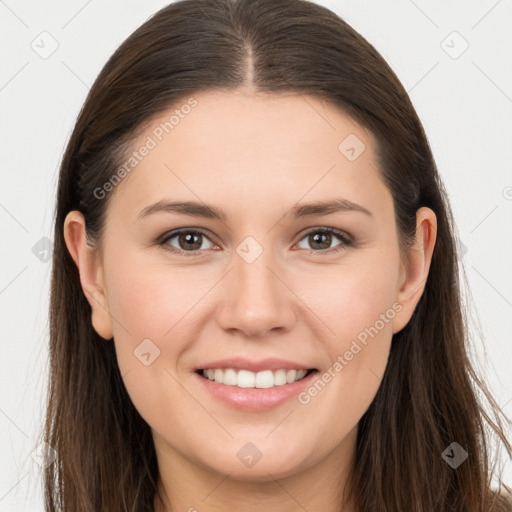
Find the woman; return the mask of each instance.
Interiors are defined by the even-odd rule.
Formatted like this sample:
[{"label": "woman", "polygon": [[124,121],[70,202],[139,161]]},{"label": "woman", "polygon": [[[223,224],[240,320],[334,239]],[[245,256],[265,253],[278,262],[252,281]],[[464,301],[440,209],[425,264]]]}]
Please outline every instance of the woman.
[{"label": "woman", "polygon": [[[423,129],[404,88],[385,61],[367,41],[331,11],[304,0],[182,0],[162,9],[130,36],[108,61],[92,88],[77,121],[62,162],[57,199],[51,305],[51,369],[45,440],[59,456],[45,471],[46,510],[99,511],[240,510],[407,511],[510,511],[508,497],[491,489],[487,435],[490,429],[511,453],[497,405],[472,368],[467,351],[468,334],[461,305],[452,213]],[[480,400],[482,391],[495,419],[491,418]]]}]

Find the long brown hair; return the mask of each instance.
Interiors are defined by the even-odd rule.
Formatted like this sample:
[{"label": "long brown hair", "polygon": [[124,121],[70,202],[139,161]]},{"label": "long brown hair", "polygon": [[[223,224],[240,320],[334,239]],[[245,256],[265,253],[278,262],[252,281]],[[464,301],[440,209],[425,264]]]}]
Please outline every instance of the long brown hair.
[{"label": "long brown hair", "polygon": [[[356,458],[347,489],[362,512],[482,512],[510,510],[511,504],[491,489],[489,434],[502,441],[509,455],[512,449],[504,434],[502,413],[476,372],[469,356],[469,331],[463,307],[454,220],[422,125],[398,77],[371,44],[332,11],[305,0],[180,0],[160,10],[124,41],[98,75],[79,115],[62,160],[57,196],[50,309],[50,372],[44,440],[56,451],[57,459],[44,470],[45,510],[83,512],[152,511],[159,471],[150,429],[128,397],[117,363],[114,344],[101,339],[91,326],[91,309],[82,291],[78,271],[66,248],[62,232],[66,213],[77,209],[85,216],[88,239],[99,242],[111,193],[100,201],[97,193],[125,160],[130,144],[150,119],[201,91],[245,88],[269,93],[292,92],[319,97],[341,109],[371,131],[377,137],[380,172],[393,197],[401,250],[410,247],[414,240],[418,207],[428,206],[437,214],[437,240],[424,292],[408,325],[393,337],[388,365],[375,399],[359,423]],[[456,470],[446,463],[441,454],[455,441],[470,455]]]}]

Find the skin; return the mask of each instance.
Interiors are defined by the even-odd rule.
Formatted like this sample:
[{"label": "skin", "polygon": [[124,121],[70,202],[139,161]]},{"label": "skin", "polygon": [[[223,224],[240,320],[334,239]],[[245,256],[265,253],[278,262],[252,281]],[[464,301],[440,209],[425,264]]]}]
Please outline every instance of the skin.
[{"label": "skin", "polygon": [[[418,210],[416,244],[403,261],[400,257],[392,196],[380,178],[375,158],[376,141],[372,134],[341,111],[315,97],[296,95],[266,95],[240,90],[234,93],[208,91],[194,96],[199,104],[157,145],[117,187],[108,208],[104,236],[97,251],[85,244],[83,216],[75,211],[68,214],[64,227],[66,243],[79,269],[83,290],[92,307],[92,325],[106,343],[115,343],[120,371],[135,407],[152,429],[160,471],[159,487],[165,502],[155,499],[156,510],[199,511],[239,510],[254,511],[341,510],[341,493],[353,457],[358,423],[376,394],[387,363],[392,335],[406,326],[424,290],[436,237],[436,216],[430,208]],[[307,405],[294,398],[266,412],[242,412],[213,398],[199,386],[193,372],[200,363],[240,355],[253,359],[278,357],[308,364],[324,374],[359,335],[396,304],[402,308]],[[140,210],[162,199],[203,201],[226,211],[226,221],[159,212],[137,220]],[[342,197],[367,208],[373,215],[352,211],[294,219],[289,211],[294,205]],[[203,228],[209,235],[199,239],[198,257],[171,253],[155,239],[177,228]],[[308,228],[334,227],[351,235],[358,245],[345,247],[335,234],[322,245],[307,235]],[[160,349],[160,356],[147,367],[134,356],[134,350],[147,337]],[[337,147],[351,133],[365,143],[366,150],[352,162]],[[252,236],[264,251],[250,264],[235,251],[246,236]],[[263,454],[255,465],[246,468],[236,454],[249,441]],[[169,119],[170,110],[154,120],[132,147],[139,148],[160,122]],[[187,251],[176,236],[166,244]],[[348,504],[343,511],[357,511],[357,504]],[[326,250],[341,246],[339,253]]]}]

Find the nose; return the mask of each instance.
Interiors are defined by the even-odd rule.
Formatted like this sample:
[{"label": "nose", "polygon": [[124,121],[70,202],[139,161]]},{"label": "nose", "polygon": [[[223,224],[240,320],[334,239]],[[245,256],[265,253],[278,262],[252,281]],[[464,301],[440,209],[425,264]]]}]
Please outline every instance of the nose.
[{"label": "nose", "polygon": [[233,267],[226,277],[222,287],[222,297],[218,312],[217,319],[221,328],[228,331],[241,331],[249,338],[263,338],[271,331],[287,331],[292,329],[297,317],[295,305],[297,298],[287,281],[288,272],[281,268],[272,261],[270,251],[265,251],[254,261],[249,263],[236,253],[233,258]]}]

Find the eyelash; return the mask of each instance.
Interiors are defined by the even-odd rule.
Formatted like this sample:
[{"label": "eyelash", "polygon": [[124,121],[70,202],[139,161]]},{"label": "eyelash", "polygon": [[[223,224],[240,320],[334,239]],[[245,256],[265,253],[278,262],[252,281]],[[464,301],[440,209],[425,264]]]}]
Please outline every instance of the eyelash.
[{"label": "eyelash", "polygon": [[[355,247],[356,243],[352,236],[345,232],[334,228],[329,228],[323,227],[321,228],[315,228],[311,229],[302,235],[302,236],[296,243],[298,243],[308,236],[315,233],[328,234],[334,235],[341,240],[342,243],[335,247],[328,249],[321,250],[309,249],[303,249],[309,251],[309,255],[319,255],[336,253],[347,248]],[[183,255],[187,257],[196,257],[201,256],[201,250],[190,251],[186,251],[173,247],[168,244],[168,241],[184,233],[191,234],[201,234],[209,240],[208,234],[204,231],[200,229],[183,228],[165,234],[158,239],[157,242],[164,250],[168,250],[176,254]]]}]

